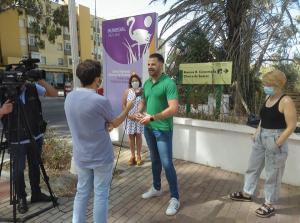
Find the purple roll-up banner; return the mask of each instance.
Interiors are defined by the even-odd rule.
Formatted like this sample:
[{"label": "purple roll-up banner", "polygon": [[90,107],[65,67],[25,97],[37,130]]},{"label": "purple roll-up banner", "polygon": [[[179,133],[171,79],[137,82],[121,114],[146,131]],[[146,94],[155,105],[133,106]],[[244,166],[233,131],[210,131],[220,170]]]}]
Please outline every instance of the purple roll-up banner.
[{"label": "purple roll-up banner", "polygon": [[138,15],[129,17],[111,20],[103,21],[102,25],[103,53],[103,80],[104,94],[109,100],[112,106],[115,115],[120,113],[122,106],[122,96],[125,89],[128,88],[128,82],[130,75],[134,72],[138,74],[144,82],[148,78],[147,65],[149,54],[156,52],[157,46],[157,13],[150,13],[148,14]]}]

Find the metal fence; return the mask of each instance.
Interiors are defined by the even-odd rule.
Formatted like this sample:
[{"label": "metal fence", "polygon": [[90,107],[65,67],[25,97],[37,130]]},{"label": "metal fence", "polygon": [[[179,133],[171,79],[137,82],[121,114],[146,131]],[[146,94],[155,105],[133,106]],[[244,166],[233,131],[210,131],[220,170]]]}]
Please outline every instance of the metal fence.
[{"label": "metal fence", "polygon": [[[234,112],[234,90],[232,86],[208,85],[186,85],[178,84],[179,102],[179,107],[178,116],[183,117],[188,117],[198,119],[240,123],[246,123],[249,115],[246,111],[238,113]],[[298,117],[300,117],[300,64],[292,64],[290,63],[285,65],[280,64],[282,71],[286,73],[287,78],[287,82],[285,90],[286,94],[292,97],[292,98],[295,103],[298,113]],[[254,115],[258,115],[261,107],[265,101],[266,97],[263,92],[261,82],[257,89],[261,89],[256,92],[255,99],[255,107],[251,109]],[[262,73],[258,75],[258,79],[261,79]],[[294,66],[294,70],[289,68]],[[276,68],[280,69],[277,64]]]}]

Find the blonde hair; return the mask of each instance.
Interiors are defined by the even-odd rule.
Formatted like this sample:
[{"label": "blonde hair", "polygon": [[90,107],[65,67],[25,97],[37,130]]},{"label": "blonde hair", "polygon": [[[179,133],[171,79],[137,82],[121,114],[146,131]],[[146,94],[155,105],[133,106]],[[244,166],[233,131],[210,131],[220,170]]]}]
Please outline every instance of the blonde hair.
[{"label": "blonde hair", "polygon": [[283,89],[285,85],[287,80],[286,76],[282,71],[278,70],[274,70],[265,74],[262,79],[263,84],[265,84],[273,86],[280,89]]}]

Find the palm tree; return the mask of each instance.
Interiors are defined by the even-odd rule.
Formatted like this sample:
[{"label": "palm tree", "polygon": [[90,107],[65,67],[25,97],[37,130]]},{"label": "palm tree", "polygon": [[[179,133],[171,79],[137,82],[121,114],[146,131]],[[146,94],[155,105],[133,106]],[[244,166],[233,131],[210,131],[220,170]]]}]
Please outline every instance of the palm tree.
[{"label": "palm tree", "polygon": [[[186,23],[174,31],[165,41],[180,39],[184,35],[192,30],[193,27],[199,26],[204,33],[207,33],[207,39],[216,46],[224,48],[226,52],[226,60],[233,61],[233,68],[232,81],[235,87],[236,93],[236,98],[235,111],[238,112],[242,106],[248,113],[255,108],[255,99],[255,78],[263,62],[269,58],[274,53],[281,53],[280,57],[285,57],[290,52],[286,51],[296,42],[297,28],[295,24],[295,20],[292,16],[290,10],[295,9],[299,9],[299,2],[292,0],[283,0],[279,1],[271,0],[247,0],[243,1],[237,0],[176,0],[166,13],[162,14],[159,18],[164,24],[160,36],[180,21],[187,21]],[[153,0],[149,3],[161,1],[165,5],[169,0]]]}]

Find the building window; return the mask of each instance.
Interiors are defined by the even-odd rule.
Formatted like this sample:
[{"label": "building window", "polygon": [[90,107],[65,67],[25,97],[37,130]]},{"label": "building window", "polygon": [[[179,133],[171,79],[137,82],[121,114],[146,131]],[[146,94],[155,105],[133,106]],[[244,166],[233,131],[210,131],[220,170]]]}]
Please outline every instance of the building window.
[{"label": "building window", "polygon": [[35,22],[35,18],[32,16],[28,16],[27,19],[27,27],[29,27],[30,29],[31,23]]},{"label": "building window", "polygon": [[28,36],[29,40],[28,38],[29,44],[31,46],[36,46],[36,41],[34,36],[32,35],[30,35]]},{"label": "building window", "polygon": [[62,43],[58,43],[57,46],[58,47],[57,50],[62,51],[63,50]]},{"label": "building window", "polygon": [[31,58],[35,59],[39,59],[40,62],[41,60],[41,54],[37,52],[31,52]]},{"label": "building window", "polygon": [[99,33],[100,33],[100,29],[101,23],[99,20],[96,20],[96,32]]},{"label": "building window", "polygon": [[69,35],[69,28],[67,27],[63,27],[63,34]]},{"label": "building window", "polygon": [[64,47],[64,48],[66,51],[70,51],[71,50],[71,46],[69,42],[65,42]]},{"label": "building window", "polygon": [[100,46],[102,40],[100,36],[100,34],[95,33],[95,45],[96,45]]},{"label": "building window", "polygon": [[46,57],[45,56],[41,56],[41,59],[40,64],[44,64],[45,66],[46,62]]},{"label": "building window", "polygon": [[72,58],[69,58],[68,61],[69,65],[72,65]]},{"label": "building window", "polygon": [[58,65],[64,65],[64,61],[63,58],[58,58]]},{"label": "building window", "polygon": [[97,55],[97,51],[98,51],[96,47],[94,49],[94,54]]}]

